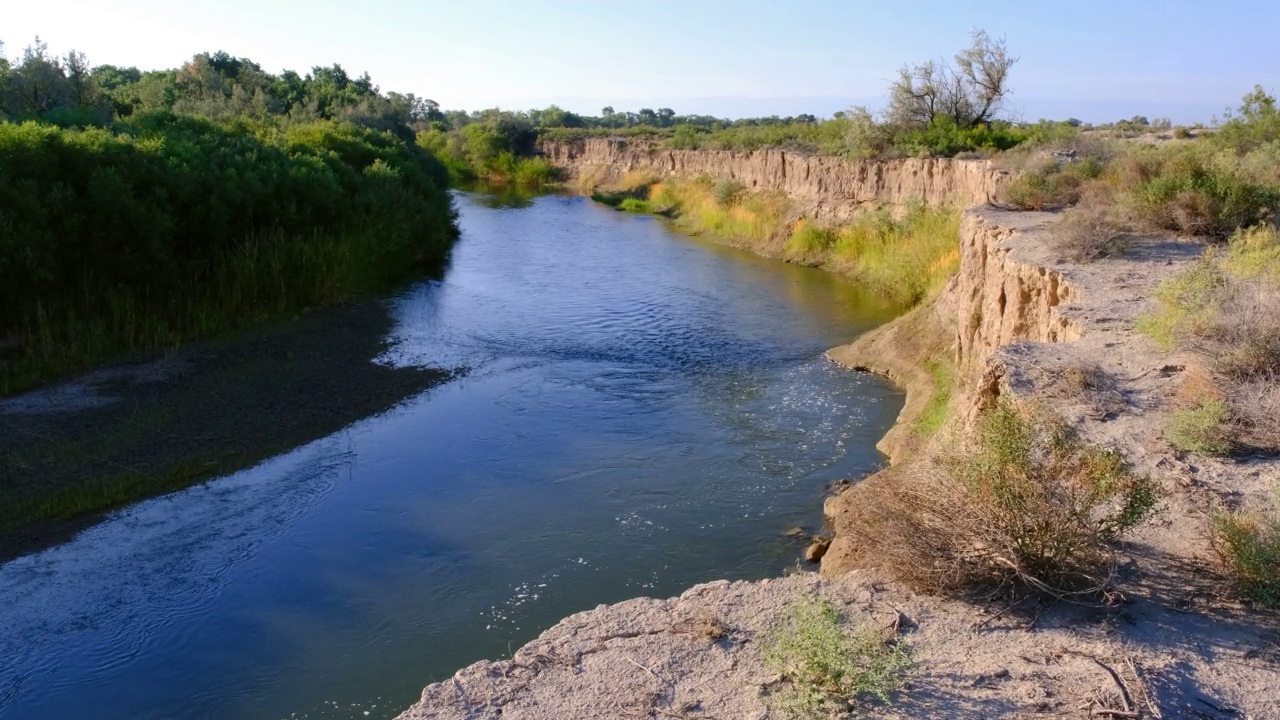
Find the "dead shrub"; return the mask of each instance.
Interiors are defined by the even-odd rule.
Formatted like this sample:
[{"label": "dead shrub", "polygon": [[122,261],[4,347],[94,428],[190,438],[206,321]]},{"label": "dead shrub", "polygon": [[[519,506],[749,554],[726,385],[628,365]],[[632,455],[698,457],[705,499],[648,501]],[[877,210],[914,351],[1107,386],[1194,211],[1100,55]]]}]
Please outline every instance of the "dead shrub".
[{"label": "dead shrub", "polygon": [[1113,217],[1107,208],[1095,205],[1080,205],[1065,212],[1062,218],[1053,228],[1053,236],[1059,250],[1076,262],[1085,262],[1122,253],[1126,246],[1124,229]]},{"label": "dead shrub", "polygon": [[1280,452],[1280,375],[1270,374],[1238,383],[1230,389],[1228,400],[1229,413],[1236,430],[1237,444],[1263,452]]},{"label": "dead shrub", "polygon": [[1120,413],[1129,405],[1119,390],[1119,385],[1115,378],[1096,363],[1084,362],[1066,367],[1062,370],[1061,383],[1061,394],[1086,406],[1093,415],[1102,418]]},{"label": "dead shrub", "polygon": [[1270,375],[1280,370],[1280,287],[1268,282],[1228,278],[1215,304],[1215,310],[1202,327],[1196,328],[1188,339],[1188,346],[1206,358],[1216,372],[1230,378],[1240,380],[1259,375]]},{"label": "dead shrub", "polygon": [[725,638],[732,629],[718,617],[708,611],[704,611],[695,616],[684,618],[673,625],[672,632],[688,634],[703,638],[710,641],[715,642]]},{"label": "dead shrub", "polygon": [[856,563],[877,567],[917,590],[955,595],[1012,587],[1076,601],[1095,598],[1108,589],[1114,568],[1114,541],[1150,515],[1158,501],[1157,487],[1149,477],[1133,472],[1118,452],[1087,445],[1060,420],[1035,409],[1021,409],[1006,401],[984,414],[970,440],[851,489],[856,494],[851,517],[842,518],[842,531],[855,539]]},{"label": "dead shrub", "polygon": [[1168,204],[1169,228],[1190,235],[1200,236],[1210,234],[1218,224],[1218,218],[1222,211],[1221,203],[1206,191],[1195,189],[1190,189],[1177,193]]}]

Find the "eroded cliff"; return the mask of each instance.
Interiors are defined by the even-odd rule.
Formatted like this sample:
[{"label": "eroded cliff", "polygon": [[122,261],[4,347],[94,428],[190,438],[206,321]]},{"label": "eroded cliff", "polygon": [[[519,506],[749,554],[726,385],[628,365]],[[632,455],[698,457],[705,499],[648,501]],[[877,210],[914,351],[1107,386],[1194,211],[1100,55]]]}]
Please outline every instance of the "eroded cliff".
[{"label": "eroded cliff", "polygon": [[993,202],[1010,175],[993,167],[989,161],[939,158],[880,160],[857,160],[819,156],[778,149],[748,151],[684,150],[663,148],[653,143],[616,138],[594,138],[570,142],[543,141],[539,148],[550,161],[567,172],[572,180],[591,185],[604,184],[636,171],[652,172],[659,177],[669,176],[691,178],[702,176],[734,180],[754,191],[778,191],[786,194],[808,218],[822,222],[842,222],[867,207],[901,206],[911,202],[923,202],[935,206],[967,207]]}]

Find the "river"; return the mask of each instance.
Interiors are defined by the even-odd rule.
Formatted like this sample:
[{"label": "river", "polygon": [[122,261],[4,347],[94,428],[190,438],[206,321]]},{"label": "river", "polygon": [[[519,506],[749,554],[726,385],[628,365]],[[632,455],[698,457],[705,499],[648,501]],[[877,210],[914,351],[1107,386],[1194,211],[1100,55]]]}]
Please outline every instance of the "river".
[{"label": "river", "polygon": [[834,480],[863,475],[883,462],[874,447],[901,408],[901,395],[878,378],[837,368],[822,353],[887,320],[895,312],[840,277],[759,257],[674,233],[659,219],[620,213],[576,196],[506,197],[459,193],[461,238],[441,279],[416,284],[384,302],[392,327],[379,363],[459,370],[459,376],[382,412],[231,476],[123,509],[68,542],[0,565],[0,718],[290,720],[302,718],[390,718],[416,699],[422,686],[479,659],[502,657],[570,613],[639,595],[668,596],[700,581],[774,576],[797,564],[803,545],[782,536],[791,525],[819,529],[823,489]]}]

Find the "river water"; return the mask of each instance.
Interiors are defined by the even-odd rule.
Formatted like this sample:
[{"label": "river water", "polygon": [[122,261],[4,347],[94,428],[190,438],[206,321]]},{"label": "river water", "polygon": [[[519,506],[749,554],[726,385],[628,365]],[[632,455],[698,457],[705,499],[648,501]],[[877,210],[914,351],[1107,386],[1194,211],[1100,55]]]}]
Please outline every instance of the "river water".
[{"label": "river water", "polygon": [[463,375],[378,415],[232,476],[124,509],[63,545],[9,562],[0,571],[0,718],[208,719],[388,718],[416,700],[422,686],[479,659],[504,656],[567,614],[638,595],[668,596],[702,580],[770,577],[796,565],[802,546],[781,536],[789,526],[821,527],[821,495],[828,482],[869,472],[882,462],[873,446],[899,411],[902,397],[879,378],[836,368],[821,353],[888,319],[892,311],[834,275],[761,258],[673,233],[659,219],[623,214],[576,197],[504,198],[460,193],[462,237],[441,280],[416,284],[386,302],[394,326],[382,363],[461,369]]}]

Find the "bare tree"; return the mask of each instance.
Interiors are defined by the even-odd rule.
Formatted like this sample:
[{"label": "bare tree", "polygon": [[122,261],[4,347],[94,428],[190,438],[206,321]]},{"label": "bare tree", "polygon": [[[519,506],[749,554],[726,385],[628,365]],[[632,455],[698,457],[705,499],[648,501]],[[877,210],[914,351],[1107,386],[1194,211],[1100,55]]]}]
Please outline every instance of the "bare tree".
[{"label": "bare tree", "polygon": [[974,127],[993,121],[1009,92],[1008,81],[1010,70],[1019,58],[1009,55],[1004,38],[992,39],[984,30],[975,30],[972,35],[972,45],[955,56],[953,65],[944,61],[931,60],[915,66],[904,66],[891,87],[888,117],[890,122],[905,127],[925,127],[939,118],[948,118],[960,127]]}]

